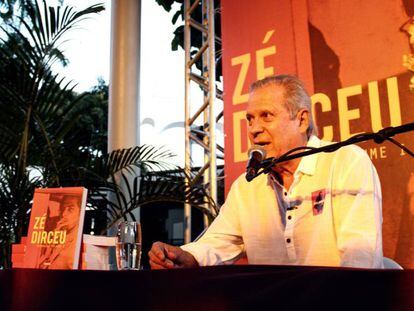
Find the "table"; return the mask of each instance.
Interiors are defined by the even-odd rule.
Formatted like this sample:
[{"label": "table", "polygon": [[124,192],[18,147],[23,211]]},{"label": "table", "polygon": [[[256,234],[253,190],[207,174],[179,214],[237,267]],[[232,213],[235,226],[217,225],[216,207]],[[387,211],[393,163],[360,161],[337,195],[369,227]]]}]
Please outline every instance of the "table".
[{"label": "table", "polygon": [[183,269],[148,271],[80,271],[17,269],[0,271],[0,310],[161,310],[329,310],[361,310],[366,305],[368,310],[414,310],[414,270],[373,270],[319,267],[289,266],[269,266],[248,265],[244,266],[221,266],[192,269]]}]

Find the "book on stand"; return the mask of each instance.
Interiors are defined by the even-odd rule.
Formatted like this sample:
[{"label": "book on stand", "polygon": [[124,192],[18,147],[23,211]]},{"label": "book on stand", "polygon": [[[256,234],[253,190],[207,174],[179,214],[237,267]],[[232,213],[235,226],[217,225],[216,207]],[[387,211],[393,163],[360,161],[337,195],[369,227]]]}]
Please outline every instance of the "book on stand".
[{"label": "book on stand", "polygon": [[24,258],[24,268],[55,269],[78,269],[81,247],[83,226],[85,213],[87,189],[82,187],[68,187],[66,188],[48,188],[36,189],[34,194],[29,226],[28,235],[26,243],[26,252]]}]

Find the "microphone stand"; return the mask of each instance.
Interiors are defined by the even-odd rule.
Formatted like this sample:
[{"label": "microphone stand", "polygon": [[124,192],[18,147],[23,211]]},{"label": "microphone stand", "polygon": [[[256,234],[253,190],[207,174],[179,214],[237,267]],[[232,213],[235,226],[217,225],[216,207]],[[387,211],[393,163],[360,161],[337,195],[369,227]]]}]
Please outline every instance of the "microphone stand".
[{"label": "microphone stand", "polygon": [[[295,148],[289,151],[278,158],[269,158],[262,161],[258,171],[252,179],[264,173],[269,173],[273,166],[279,163],[321,152],[333,152],[344,146],[365,141],[372,140],[378,144],[380,144],[387,140],[398,146],[411,156],[414,157],[414,153],[397,141],[391,138],[394,135],[414,130],[414,122],[395,127],[387,127],[375,133],[364,133],[355,135],[344,141],[317,148],[305,146]],[[298,152],[301,150],[305,150],[307,151]]]}]

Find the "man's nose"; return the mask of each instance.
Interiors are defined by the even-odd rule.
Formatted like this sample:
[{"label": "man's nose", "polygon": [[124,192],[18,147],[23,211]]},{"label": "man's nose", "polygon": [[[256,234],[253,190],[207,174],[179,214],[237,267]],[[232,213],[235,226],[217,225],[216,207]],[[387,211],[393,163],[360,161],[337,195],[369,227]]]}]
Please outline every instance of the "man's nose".
[{"label": "man's nose", "polygon": [[253,121],[249,127],[249,133],[255,137],[256,136],[260,133],[263,132],[263,127],[261,123],[256,121]]},{"label": "man's nose", "polygon": [[400,30],[406,32],[410,35],[414,35],[414,21],[412,17],[411,19],[405,22],[400,28]]}]

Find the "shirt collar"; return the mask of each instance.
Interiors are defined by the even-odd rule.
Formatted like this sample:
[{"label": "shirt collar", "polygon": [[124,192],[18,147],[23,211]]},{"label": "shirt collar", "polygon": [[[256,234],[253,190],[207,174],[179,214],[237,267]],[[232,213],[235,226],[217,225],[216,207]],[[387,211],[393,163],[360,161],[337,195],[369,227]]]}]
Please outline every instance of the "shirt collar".
[{"label": "shirt collar", "polygon": [[[296,172],[300,172],[307,175],[312,175],[315,173],[318,156],[318,154],[313,154],[301,158],[301,160],[297,169]],[[320,147],[321,143],[320,139],[314,135],[312,135],[309,139],[307,145],[307,147],[312,147],[316,148]]]}]

